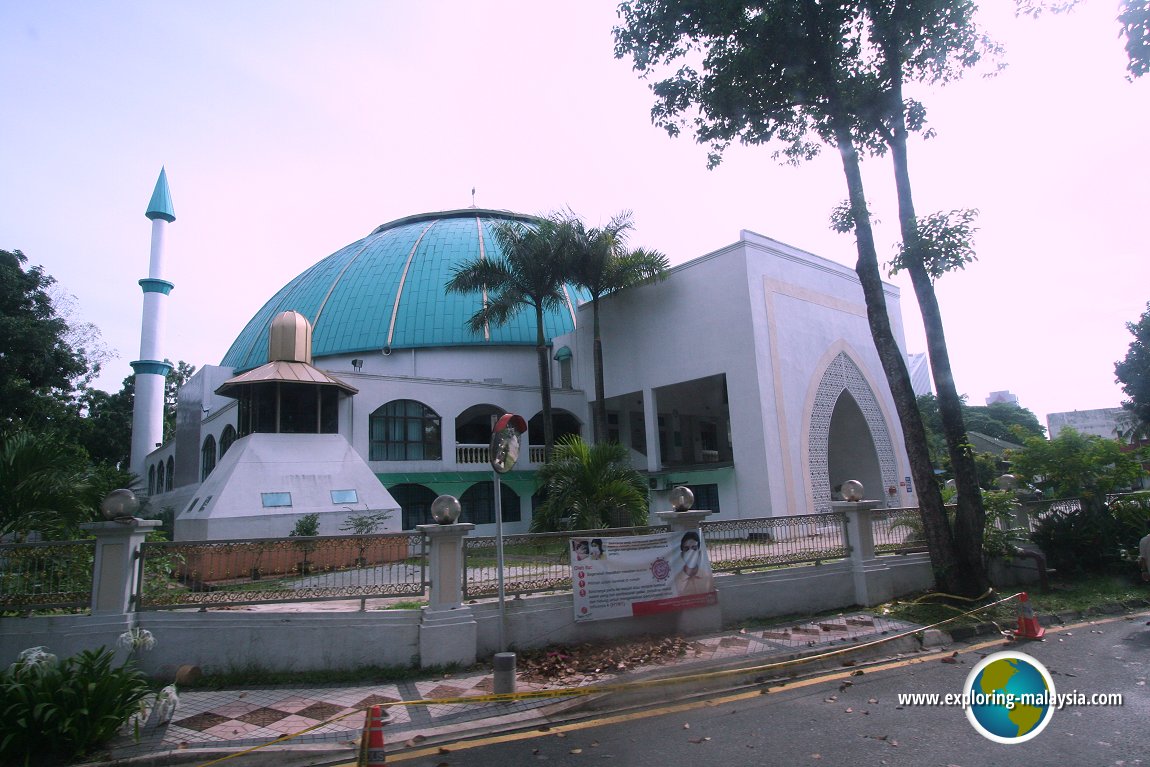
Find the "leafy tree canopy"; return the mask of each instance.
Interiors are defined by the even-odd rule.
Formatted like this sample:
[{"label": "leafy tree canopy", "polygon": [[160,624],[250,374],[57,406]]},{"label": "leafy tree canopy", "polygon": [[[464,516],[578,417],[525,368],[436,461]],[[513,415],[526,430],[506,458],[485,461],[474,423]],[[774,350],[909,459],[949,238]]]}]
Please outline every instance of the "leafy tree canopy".
[{"label": "leafy tree canopy", "polygon": [[1013,462],[1012,471],[1025,481],[1039,488],[1052,498],[1080,498],[1099,505],[1108,494],[1127,489],[1146,473],[1138,461],[1145,458],[1144,451],[1130,451],[1121,442],[1092,435],[1085,435],[1067,427],[1051,440],[1035,437],[1027,438],[1022,449],[1008,452],[1008,458]]},{"label": "leafy tree canopy", "polygon": [[83,347],[73,346],[69,341],[70,328],[66,320],[59,316],[49,291],[56,282],[38,266],[26,267],[27,257],[20,251],[0,250],[0,430],[22,425],[49,427],[65,416],[69,407],[75,407],[75,391],[98,371],[98,365],[90,364]]},{"label": "leafy tree canopy", "polygon": [[1137,323],[1127,323],[1127,328],[1134,337],[1124,358],[1115,364],[1115,373],[1116,379],[1129,399],[1123,402],[1123,407],[1127,409],[1143,427],[1143,433],[1150,425],[1150,302]]}]

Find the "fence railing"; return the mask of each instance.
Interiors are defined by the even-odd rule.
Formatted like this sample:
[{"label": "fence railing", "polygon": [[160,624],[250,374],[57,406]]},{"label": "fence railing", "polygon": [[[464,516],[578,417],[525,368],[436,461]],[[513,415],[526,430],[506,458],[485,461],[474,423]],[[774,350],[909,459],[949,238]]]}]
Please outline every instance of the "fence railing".
[{"label": "fence railing", "polygon": [[146,609],[347,599],[423,596],[426,586],[426,562],[425,537],[421,534],[395,534],[183,542],[146,542],[141,548],[136,609]]},{"label": "fence railing", "polygon": [[1056,499],[1032,501],[1026,501],[1021,504],[1021,510],[1024,514],[1027,532],[1032,533],[1036,531],[1038,522],[1043,518],[1053,513],[1069,513],[1081,511],[1082,507],[1081,499],[1076,498]]},{"label": "fence railing", "polygon": [[[456,463],[461,464],[475,464],[490,465],[490,446],[486,444],[478,444],[456,443]],[[545,447],[541,445],[529,445],[524,452],[524,456],[528,462],[538,464],[545,463]]]},{"label": "fence railing", "polygon": [[[504,559],[504,594],[511,595],[571,589],[570,539],[574,537],[608,537],[666,532],[667,527],[651,527],[614,528],[556,533],[542,533],[507,535],[503,537]],[[497,539],[491,536],[475,537],[463,538],[463,592],[466,599],[491,597],[498,594]]]},{"label": "fence railing", "polygon": [[836,512],[818,514],[708,522],[703,522],[700,526],[714,572],[735,572],[840,559],[850,555],[844,532],[845,514]]},{"label": "fence railing", "polygon": [[95,549],[95,540],[43,542],[0,545],[0,612],[26,612],[32,610],[86,608],[91,606]]},{"label": "fence railing", "polygon": [[902,554],[927,550],[927,546],[919,510],[916,506],[911,508],[877,509],[871,513],[872,532],[876,554]]}]

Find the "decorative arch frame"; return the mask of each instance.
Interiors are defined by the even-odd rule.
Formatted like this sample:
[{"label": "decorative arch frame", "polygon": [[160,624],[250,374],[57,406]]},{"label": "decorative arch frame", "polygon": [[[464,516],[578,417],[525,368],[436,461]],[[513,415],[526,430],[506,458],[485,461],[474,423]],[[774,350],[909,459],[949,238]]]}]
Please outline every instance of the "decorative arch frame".
[{"label": "decorative arch frame", "polygon": [[844,392],[849,393],[860,409],[868,426],[877,457],[884,487],[874,496],[875,488],[869,488],[872,497],[885,497],[885,487],[898,485],[897,463],[891,435],[882,407],[862,369],[845,348],[840,348],[824,369],[815,392],[808,423],[807,458],[808,493],[815,513],[830,513],[832,501],[829,474],[829,438],[833,413],[836,405]]}]

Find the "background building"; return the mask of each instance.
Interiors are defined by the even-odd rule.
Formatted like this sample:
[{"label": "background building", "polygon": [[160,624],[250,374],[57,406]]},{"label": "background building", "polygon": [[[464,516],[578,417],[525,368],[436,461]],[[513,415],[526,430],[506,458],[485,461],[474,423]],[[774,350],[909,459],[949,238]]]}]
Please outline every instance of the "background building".
[{"label": "background building", "polygon": [[1072,428],[1082,434],[1098,436],[1107,439],[1120,439],[1122,433],[1130,428],[1131,412],[1119,407],[1053,413],[1047,415],[1048,434],[1053,439],[1065,428]]}]

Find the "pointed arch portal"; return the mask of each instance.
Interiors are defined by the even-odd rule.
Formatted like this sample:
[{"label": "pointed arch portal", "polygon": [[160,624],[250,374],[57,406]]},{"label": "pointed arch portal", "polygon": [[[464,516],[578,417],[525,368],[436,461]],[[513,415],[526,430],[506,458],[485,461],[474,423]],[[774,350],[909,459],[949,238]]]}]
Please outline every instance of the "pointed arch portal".
[{"label": "pointed arch portal", "polygon": [[808,461],[810,469],[811,497],[815,512],[831,512],[832,490],[848,479],[856,479],[864,484],[867,499],[886,500],[886,488],[898,485],[895,456],[890,434],[877,399],[858,366],[845,352],[840,352],[829,364],[818,387],[809,425]]}]

